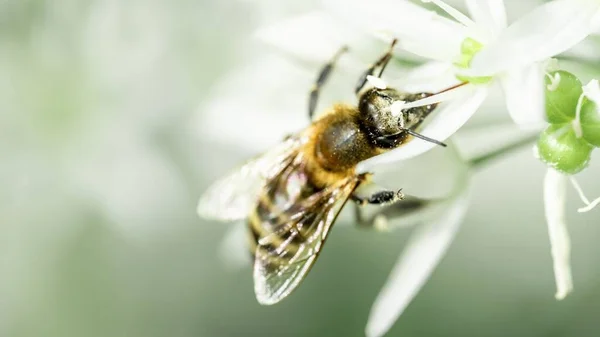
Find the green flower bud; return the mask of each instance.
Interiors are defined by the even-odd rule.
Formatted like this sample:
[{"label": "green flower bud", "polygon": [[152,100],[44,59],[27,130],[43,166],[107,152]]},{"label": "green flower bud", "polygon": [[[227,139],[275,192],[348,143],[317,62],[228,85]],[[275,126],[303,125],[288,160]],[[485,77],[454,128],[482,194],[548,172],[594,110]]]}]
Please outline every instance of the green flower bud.
[{"label": "green flower bud", "polygon": [[597,147],[600,147],[600,112],[597,105],[592,101],[586,99],[582,105],[580,118],[580,122],[581,126],[583,139],[584,139],[591,144]]},{"label": "green flower bud", "polygon": [[555,83],[547,75],[545,79],[546,89],[546,113],[548,120],[551,124],[567,123],[575,119],[578,100],[582,93],[582,84],[576,76],[566,71],[560,70],[549,74],[559,83]]},{"label": "green flower bud", "polygon": [[539,157],[544,163],[565,174],[576,174],[585,168],[588,164],[591,157],[591,152],[594,147],[582,138],[578,138],[570,124],[564,124],[562,125],[550,125],[540,136],[537,143],[537,149]]}]

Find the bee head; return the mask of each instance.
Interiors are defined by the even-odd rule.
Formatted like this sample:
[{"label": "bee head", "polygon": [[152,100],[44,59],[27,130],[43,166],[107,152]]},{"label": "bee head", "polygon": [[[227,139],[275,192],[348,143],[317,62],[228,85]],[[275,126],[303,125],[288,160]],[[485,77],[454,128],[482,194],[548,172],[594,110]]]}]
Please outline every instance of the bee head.
[{"label": "bee head", "polygon": [[361,125],[365,128],[371,139],[377,146],[384,148],[392,148],[397,146],[408,136],[407,129],[412,130],[416,129],[424,119],[428,115],[435,109],[435,105],[430,105],[403,110],[393,109],[392,105],[396,102],[402,101],[407,102],[415,101],[431,95],[427,93],[412,94],[398,91],[392,88],[378,89],[380,88],[372,88],[361,95],[359,99],[359,117]]}]

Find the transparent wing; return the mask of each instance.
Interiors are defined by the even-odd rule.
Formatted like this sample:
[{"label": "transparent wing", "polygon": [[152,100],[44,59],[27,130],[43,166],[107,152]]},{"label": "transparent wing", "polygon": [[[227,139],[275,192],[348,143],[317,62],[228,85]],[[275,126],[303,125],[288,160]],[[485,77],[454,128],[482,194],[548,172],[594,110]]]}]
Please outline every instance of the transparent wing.
[{"label": "transparent wing", "polygon": [[347,179],[335,186],[324,190],[313,195],[302,202],[295,205],[288,211],[291,221],[258,240],[258,245],[255,250],[254,277],[255,292],[257,300],[264,305],[269,305],[277,303],[287,296],[299,285],[314,263],[339,212],[359,182],[355,177]]},{"label": "transparent wing", "polygon": [[289,138],[270,151],[248,162],[225,177],[213,183],[201,197],[197,207],[197,211],[200,217],[217,220],[238,220],[247,217],[252,208],[255,204],[257,195],[268,179],[276,175],[289,164],[299,149],[300,141],[296,138]]}]

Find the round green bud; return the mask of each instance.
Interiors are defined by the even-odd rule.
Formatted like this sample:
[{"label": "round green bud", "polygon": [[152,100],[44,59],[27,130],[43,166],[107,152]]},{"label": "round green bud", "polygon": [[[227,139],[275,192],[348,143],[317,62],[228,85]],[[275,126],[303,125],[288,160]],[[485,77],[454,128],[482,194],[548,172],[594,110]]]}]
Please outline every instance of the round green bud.
[{"label": "round green bud", "polygon": [[546,91],[545,89],[546,97],[546,113],[548,120],[551,124],[567,123],[575,119],[578,100],[582,93],[582,84],[576,76],[566,71],[561,70],[549,73],[553,77],[545,76]]},{"label": "round green bud", "polygon": [[598,105],[592,101],[585,99],[581,109],[580,122],[582,131],[582,135],[585,140],[596,147],[600,147],[600,111]]},{"label": "round green bud", "polygon": [[578,138],[570,124],[563,124],[561,125],[550,125],[540,136],[537,143],[537,149],[539,157],[544,163],[561,172],[567,174],[575,174],[581,171],[588,165],[593,147],[586,141],[582,138]]}]

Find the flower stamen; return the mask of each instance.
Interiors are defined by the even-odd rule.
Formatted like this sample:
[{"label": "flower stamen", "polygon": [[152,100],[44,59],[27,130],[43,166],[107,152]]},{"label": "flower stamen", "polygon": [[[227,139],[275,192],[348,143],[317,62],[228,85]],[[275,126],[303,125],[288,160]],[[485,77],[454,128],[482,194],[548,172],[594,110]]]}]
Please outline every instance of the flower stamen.
[{"label": "flower stamen", "polygon": [[573,118],[572,125],[573,129],[577,138],[581,138],[583,135],[583,133],[580,119],[582,106],[584,97],[585,97],[585,93],[582,93],[579,97],[576,108],[576,115],[574,120]]},{"label": "flower stamen", "polygon": [[578,212],[582,213],[587,212],[593,209],[598,205],[600,204],[600,197],[596,199],[591,202],[589,200],[585,195],[581,187],[577,181],[573,176],[572,177],[571,175],[570,180],[574,188],[577,192],[579,196],[582,201],[586,206],[582,207],[578,209]]},{"label": "flower stamen", "polygon": [[414,101],[405,103],[402,103],[401,109],[403,110],[413,108],[435,104],[445,101],[450,100],[460,95],[464,90],[466,84],[468,84],[467,82],[463,82],[459,84],[443,90],[437,93],[419,100]]},{"label": "flower stamen", "polygon": [[591,202],[590,204],[584,207],[579,208],[578,211],[578,212],[582,213],[587,212],[593,209],[600,204],[600,197]]},{"label": "flower stamen", "polygon": [[551,82],[551,83],[547,85],[547,90],[550,91],[556,91],[560,85],[561,77],[560,73],[557,72],[553,75],[549,73],[546,73],[546,75],[549,79]]},{"label": "flower stamen", "polygon": [[572,175],[570,178],[570,180],[574,188],[577,192],[580,198],[583,202],[584,204],[589,205],[590,203],[586,196],[585,195],[581,187],[577,181]]}]

